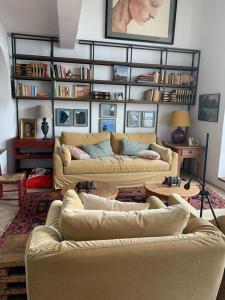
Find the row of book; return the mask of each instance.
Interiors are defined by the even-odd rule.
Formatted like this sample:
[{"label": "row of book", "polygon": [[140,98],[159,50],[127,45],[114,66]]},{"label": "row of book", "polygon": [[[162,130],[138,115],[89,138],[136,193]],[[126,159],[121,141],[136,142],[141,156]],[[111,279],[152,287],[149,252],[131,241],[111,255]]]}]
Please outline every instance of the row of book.
[{"label": "row of book", "polygon": [[36,85],[27,85],[20,83],[16,83],[15,90],[15,96],[27,96],[36,97],[38,92],[38,86]]},{"label": "row of book", "polygon": [[16,76],[21,76],[34,77],[38,77],[42,78],[51,77],[51,69],[50,65],[37,62],[33,62],[29,64],[16,64]]},{"label": "row of book", "polygon": [[162,84],[181,85],[190,85],[193,83],[194,79],[194,78],[191,74],[183,73],[168,73],[163,70],[161,71],[163,72],[155,72],[151,73],[141,74],[136,77],[136,82],[143,83],[152,83],[156,84],[160,83]]},{"label": "row of book", "polygon": [[178,89],[171,92],[164,92],[163,94],[162,101],[165,102],[182,103],[184,103],[189,104],[193,102],[194,91],[192,90]]},{"label": "row of book", "polygon": [[146,90],[144,93],[144,100],[148,102],[159,102],[161,98],[161,92],[157,89],[153,89],[151,90]]},{"label": "row of book", "polygon": [[55,97],[70,98],[89,99],[90,97],[90,86],[86,85],[78,85],[76,84],[68,86],[65,85],[55,84],[54,89],[54,93]]}]

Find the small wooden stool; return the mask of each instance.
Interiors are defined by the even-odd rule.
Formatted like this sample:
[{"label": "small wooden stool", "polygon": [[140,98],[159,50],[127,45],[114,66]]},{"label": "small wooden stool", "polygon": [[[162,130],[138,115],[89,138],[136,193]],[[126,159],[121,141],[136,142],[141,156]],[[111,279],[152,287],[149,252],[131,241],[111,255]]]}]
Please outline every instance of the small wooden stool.
[{"label": "small wooden stool", "polygon": [[[25,204],[26,196],[26,175],[25,173],[5,174],[1,175],[1,169],[0,171],[0,200],[6,200],[4,201],[13,200],[18,200],[18,203],[20,207],[24,205]],[[18,192],[18,198],[16,198],[4,197],[4,194],[7,193],[11,193],[13,192]],[[10,189],[4,189],[5,185],[10,185]],[[11,185],[15,186],[17,186],[12,189]]]}]

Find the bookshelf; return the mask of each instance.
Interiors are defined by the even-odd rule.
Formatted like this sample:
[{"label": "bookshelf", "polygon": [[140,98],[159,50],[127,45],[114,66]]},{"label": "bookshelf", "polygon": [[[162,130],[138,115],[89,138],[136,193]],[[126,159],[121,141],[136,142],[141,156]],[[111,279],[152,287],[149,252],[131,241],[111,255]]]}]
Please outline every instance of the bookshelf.
[{"label": "bookshelf", "polygon": [[[16,100],[17,106],[17,124],[19,120],[19,111],[18,101],[23,100],[51,100],[53,115],[54,117],[54,101],[81,101],[89,103],[89,130],[92,131],[91,120],[92,103],[102,102],[113,103],[123,103],[124,107],[124,133],[126,125],[126,104],[131,103],[156,105],[156,133],[158,122],[158,112],[160,105],[185,105],[189,109],[191,105],[195,105],[196,93],[198,82],[198,78],[200,58],[200,50],[151,46],[122,43],[104,42],[84,40],[78,41],[79,44],[89,48],[89,54],[87,58],[71,57],[59,57],[54,55],[54,51],[58,42],[57,38],[51,37],[44,37],[19,34],[14,33],[12,36],[12,72],[13,96]],[[50,56],[22,54],[17,53],[17,48],[16,44],[19,39],[25,39],[28,41],[44,41],[49,43],[50,47]],[[96,90],[96,85],[104,85],[109,87],[114,86],[120,86],[123,90],[123,100],[112,99],[108,100],[91,98],[91,93]],[[126,80],[113,80],[113,75],[111,79],[97,78],[95,69],[99,66],[106,66],[113,69],[114,65],[124,66],[127,70],[127,76]],[[56,87],[61,84],[76,85],[87,85],[90,90],[90,96],[82,99],[74,97],[73,93],[70,91],[70,97],[66,97],[62,92],[60,98],[56,91]],[[25,93],[15,93],[15,88],[17,84],[21,84],[21,81],[25,86],[27,81],[31,85],[35,85],[35,82],[46,82],[50,88],[50,93],[44,96],[40,96],[38,92],[43,92],[37,90],[34,97],[34,93],[29,93],[30,97]],[[73,66],[77,64],[89,70],[89,77],[84,79],[78,76],[74,77],[65,77],[66,72],[62,70],[60,64],[69,64]],[[124,60],[104,60],[96,59],[96,54],[99,49],[105,51],[110,48],[125,50]],[[141,87],[151,91],[158,90],[160,95],[158,101],[151,101],[144,99],[144,93],[138,99],[132,98],[132,89],[135,87]],[[23,68],[27,68],[26,64],[43,66],[48,65],[49,69],[44,73],[48,76],[38,76],[44,72],[36,74],[28,67],[28,76],[24,75],[24,72],[18,72],[18,65],[23,64]],[[157,54],[157,58],[155,63],[135,61],[135,51],[139,51],[140,55],[147,52],[153,56]],[[134,70],[140,70],[140,73],[147,74],[157,74],[158,79],[155,81],[149,81],[139,82],[134,74]],[[170,63],[170,55],[176,58],[176,55],[188,57],[189,64],[176,64]],[[191,78],[189,84],[185,83],[177,84],[177,80],[181,80],[183,74]],[[53,136],[54,134],[54,125],[53,127]],[[59,65],[61,69],[57,69]]]}]

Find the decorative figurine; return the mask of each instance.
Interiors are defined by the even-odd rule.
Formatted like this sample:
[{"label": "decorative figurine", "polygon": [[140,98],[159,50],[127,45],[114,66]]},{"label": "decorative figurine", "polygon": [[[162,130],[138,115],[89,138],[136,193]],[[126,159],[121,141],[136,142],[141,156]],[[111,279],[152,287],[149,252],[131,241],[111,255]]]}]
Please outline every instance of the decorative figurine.
[{"label": "decorative figurine", "polygon": [[75,186],[75,190],[78,194],[81,190],[85,190],[87,194],[88,192],[89,194],[90,189],[96,189],[95,185],[93,181],[89,182],[90,181],[87,181],[83,182],[78,182]]},{"label": "decorative figurine", "polygon": [[180,187],[181,181],[180,177],[176,176],[175,177],[169,176],[170,177],[165,177],[165,179],[163,183],[162,184],[168,185],[170,187],[173,185],[175,185],[179,187]]}]

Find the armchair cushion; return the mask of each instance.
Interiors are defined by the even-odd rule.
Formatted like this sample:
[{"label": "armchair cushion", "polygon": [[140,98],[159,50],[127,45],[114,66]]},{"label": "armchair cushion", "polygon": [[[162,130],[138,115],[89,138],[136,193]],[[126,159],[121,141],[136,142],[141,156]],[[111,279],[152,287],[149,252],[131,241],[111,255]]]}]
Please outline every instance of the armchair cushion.
[{"label": "armchair cushion", "polygon": [[181,205],[176,205],[165,208],[125,212],[96,210],[62,209],[60,220],[60,228],[65,240],[85,241],[92,240],[100,240],[125,238],[152,237],[176,235],[181,234],[186,226],[190,215],[189,211]]},{"label": "armchair cushion", "polygon": [[84,209],[91,210],[95,210],[116,211],[138,211],[148,209],[150,204],[148,203],[143,203],[127,202],[123,202],[115,200],[108,199],[97,195],[89,194],[83,192],[79,194],[84,206]]}]

